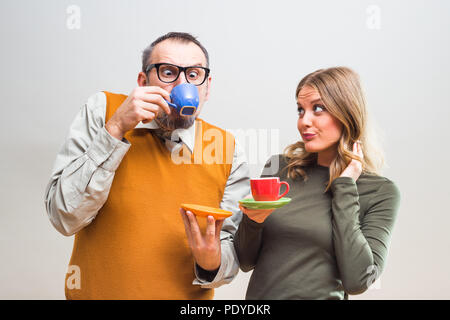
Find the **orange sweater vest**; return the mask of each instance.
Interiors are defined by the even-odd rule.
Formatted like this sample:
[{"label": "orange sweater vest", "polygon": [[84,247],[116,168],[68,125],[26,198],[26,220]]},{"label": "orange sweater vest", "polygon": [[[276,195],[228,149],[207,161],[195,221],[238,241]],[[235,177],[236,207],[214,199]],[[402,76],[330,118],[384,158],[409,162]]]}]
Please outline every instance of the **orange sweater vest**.
[{"label": "orange sweater vest", "polygon": [[[192,155],[184,145],[175,157],[169,152],[163,142],[147,129],[134,129],[126,133],[125,138],[132,144],[117,170],[106,202],[92,222],[76,234],[69,268],[75,266],[79,272],[79,287],[68,286],[70,273],[66,275],[66,284],[65,291],[67,299],[213,299],[213,289],[204,289],[191,283],[194,279],[194,262],[188,244],[183,222],[179,211],[181,203],[191,203],[215,207],[219,207],[230,172],[234,150],[234,137],[229,133],[197,118],[194,151]],[[105,92],[107,99],[106,120],[107,122],[127,96]],[[204,233],[206,223],[205,218],[198,217],[198,222]]]}]

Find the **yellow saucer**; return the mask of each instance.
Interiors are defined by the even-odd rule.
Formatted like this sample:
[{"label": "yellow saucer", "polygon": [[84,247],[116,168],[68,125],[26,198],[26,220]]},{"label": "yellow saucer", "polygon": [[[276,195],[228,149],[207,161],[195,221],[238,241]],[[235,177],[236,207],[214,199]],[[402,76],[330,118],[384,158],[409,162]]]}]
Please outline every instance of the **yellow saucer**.
[{"label": "yellow saucer", "polygon": [[181,204],[182,208],[187,211],[188,210],[195,214],[196,216],[205,217],[209,216],[209,215],[213,216],[216,220],[219,220],[227,218],[231,216],[232,212],[224,210],[217,208],[199,205],[193,204]]}]

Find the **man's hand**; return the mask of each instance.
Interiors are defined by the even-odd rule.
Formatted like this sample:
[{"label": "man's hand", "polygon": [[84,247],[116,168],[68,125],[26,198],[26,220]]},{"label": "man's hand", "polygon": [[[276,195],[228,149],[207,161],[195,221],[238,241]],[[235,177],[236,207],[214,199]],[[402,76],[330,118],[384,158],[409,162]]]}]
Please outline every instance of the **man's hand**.
[{"label": "man's hand", "polygon": [[170,102],[170,94],[165,90],[156,86],[144,86],[135,88],[119,107],[110,119],[105,126],[106,130],[114,137],[121,140],[127,131],[135,128],[137,124],[141,121],[144,123],[148,122],[154,119],[161,110],[162,110],[168,114],[171,112],[170,107],[164,99]]},{"label": "man's hand", "polygon": [[181,208],[180,211],[184,224],[189,245],[196,263],[203,269],[209,271],[214,271],[220,267],[221,260],[221,256],[220,233],[224,220],[216,220],[211,216],[207,216],[207,226],[205,235],[202,234],[195,215],[190,211],[186,211]]}]

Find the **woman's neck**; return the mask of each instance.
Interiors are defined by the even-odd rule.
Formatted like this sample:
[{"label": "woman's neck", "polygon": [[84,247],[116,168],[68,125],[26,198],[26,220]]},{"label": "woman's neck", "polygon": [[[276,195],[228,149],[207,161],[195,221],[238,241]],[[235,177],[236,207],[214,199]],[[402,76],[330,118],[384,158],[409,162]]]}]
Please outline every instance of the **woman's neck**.
[{"label": "woman's neck", "polygon": [[335,147],[333,148],[331,148],[318,152],[317,163],[318,165],[326,167],[329,167],[334,159],[335,159],[337,155],[337,151]]}]

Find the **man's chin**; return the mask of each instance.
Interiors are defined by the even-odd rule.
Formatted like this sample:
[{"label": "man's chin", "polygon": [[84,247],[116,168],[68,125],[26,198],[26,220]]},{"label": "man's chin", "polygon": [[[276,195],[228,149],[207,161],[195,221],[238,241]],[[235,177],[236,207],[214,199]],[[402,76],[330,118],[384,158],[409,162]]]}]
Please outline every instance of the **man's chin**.
[{"label": "man's chin", "polygon": [[185,117],[178,115],[174,117],[171,115],[164,114],[154,119],[157,124],[158,124],[159,128],[156,132],[158,135],[164,138],[170,138],[172,132],[178,129],[186,129],[190,127],[194,124],[196,116]]}]

